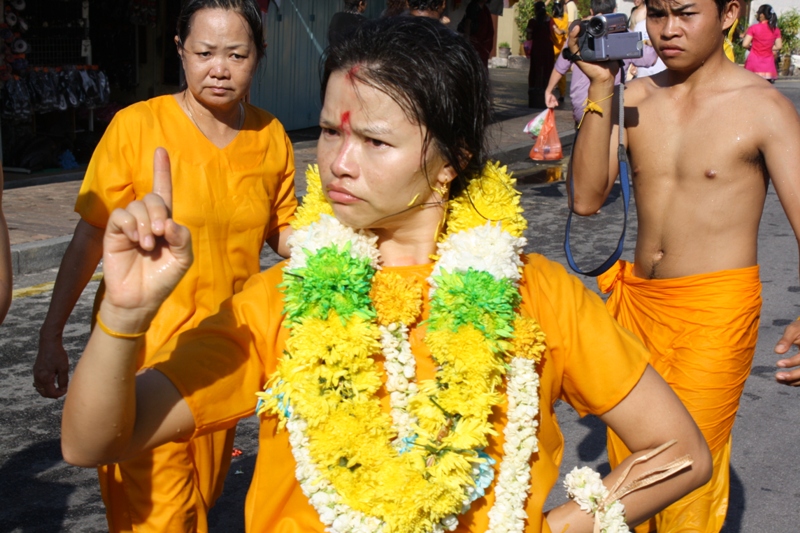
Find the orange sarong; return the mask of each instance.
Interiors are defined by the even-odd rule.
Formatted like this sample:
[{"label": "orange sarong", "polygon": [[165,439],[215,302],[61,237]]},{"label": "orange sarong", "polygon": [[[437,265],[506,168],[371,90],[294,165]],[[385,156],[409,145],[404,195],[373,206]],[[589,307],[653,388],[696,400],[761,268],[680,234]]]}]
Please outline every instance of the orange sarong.
[{"label": "orange sarong", "polygon": [[[650,363],[669,384],[687,408],[707,440],[714,463],[711,481],[662,511],[650,522],[636,528],[637,533],[656,530],[660,533],[691,532],[715,533],[721,531],[728,504],[731,433],[743,388],[750,371],[757,340],[761,305],[761,286],[758,266],[669,279],[642,279],[633,275],[633,265],[620,260],[609,271],[598,277],[598,285],[604,293],[611,292],[606,306],[620,324],[638,336],[651,352]],[[618,437],[608,430],[608,449],[610,465],[615,468],[630,453]]]}]

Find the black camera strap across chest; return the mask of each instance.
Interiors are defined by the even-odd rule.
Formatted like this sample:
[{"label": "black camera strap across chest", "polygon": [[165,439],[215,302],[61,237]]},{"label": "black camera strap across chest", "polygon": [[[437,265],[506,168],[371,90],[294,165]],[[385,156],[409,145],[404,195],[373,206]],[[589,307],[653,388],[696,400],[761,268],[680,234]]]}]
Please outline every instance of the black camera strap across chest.
[{"label": "black camera strap across chest", "polygon": [[[587,272],[580,269],[574,259],[570,245],[570,234],[573,212],[571,204],[566,225],[564,247],[568,264],[573,271],[583,275],[595,277],[607,271],[622,255],[627,227],[630,195],[629,164],[626,150],[623,141],[624,119],[624,79],[625,73],[623,68],[620,68],[622,80],[619,86],[618,101],[618,118],[619,141],[618,149],[619,177],[624,209],[624,220],[622,230],[616,250],[599,266]],[[569,179],[570,197],[574,199],[574,189],[573,180]]]}]

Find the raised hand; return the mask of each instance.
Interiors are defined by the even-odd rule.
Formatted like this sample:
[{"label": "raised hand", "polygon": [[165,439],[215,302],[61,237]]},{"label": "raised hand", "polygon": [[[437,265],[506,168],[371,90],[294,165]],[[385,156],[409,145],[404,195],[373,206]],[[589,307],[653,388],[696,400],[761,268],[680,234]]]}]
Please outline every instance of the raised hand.
[{"label": "raised hand", "polygon": [[565,57],[569,58],[569,55],[573,55],[575,64],[589,78],[590,82],[613,82],[616,78],[619,68],[619,61],[593,62],[582,61],[579,54],[579,46],[578,39],[581,33],[581,29],[580,24],[576,22],[571,25],[569,31],[569,35],[566,46],[568,51]]},{"label": "raised hand", "polygon": [[154,154],[154,169],[153,190],[140,201],[134,201],[124,209],[117,209],[111,214],[104,237],[104,275],[106,290],[103,305],[103,320],[113,320],[114,328],[127,333],[140,331],[147,326],[161,304],[169,295],[193,262],[190,232],[187,228],[178,224],[171,218],[172,202],[172,184],[169,158],[165,149],[159,147]]},{"label": "raised hand", "polygon": [[[800,386],[800,353],[796,353],[791,356],[780,360],[776,363],[778,367],[784,369],[776,373],[775,377],[778,382],[787,385],[796,386]],[[780,355],[786,355],[792,346],[800,346],[800,320],[797,320],[786,327],[783,335],[775,347],[775,352]]]}]

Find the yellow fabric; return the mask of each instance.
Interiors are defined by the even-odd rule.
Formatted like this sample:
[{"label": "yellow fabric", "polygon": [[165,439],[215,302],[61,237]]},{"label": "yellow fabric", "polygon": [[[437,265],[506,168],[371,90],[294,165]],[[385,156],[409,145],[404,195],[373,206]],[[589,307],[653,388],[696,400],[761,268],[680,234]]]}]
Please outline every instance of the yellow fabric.
[{"label": "yellow fabric", "polygon": [[[562,34],[557,34],[556,32],[552,32],[552,38],[554,46],[554,54],[557,56],[561,51],[568,37],[566,33]],[[552,18],[555,27],[565,32],[568,30],[569,20],[566,11],[561,18]]]},{"label": "yellow fabric", "polygon": [[[220,150],[203,136],[171,95],[135,104],[117,114],[99,143],[88,168],[75,208],[84,220],[98,227],[105,227],[111,211],[143,196],[152,190],[153,153],[159,145],[169,150],[173,179],[173,217],[188,227],[192,235],[195,263],[161,307],[145,337],[139,359],[140,367],[172,337],[195,326],[215,311],[221,302],[242,289],[246,280],[260,270],[259,255],[265,240],[288,226],[297,205],[293,181],[295,171],[291,145],[279,121],[264,111],[246,104],[246,117],[241,130],[228,146]],[[111,531],[163,532],[206,531],[205,514],[220,493],[230,461],[233,430],[188,443],[178,443],[144,454],[134,460],[100,469],[101,485]]]},{"label": "yellow fabric", "polygon": [[[600,299],[560,266],[536,255],[528,256],[521,287],[523,315],[535,317],[546,334],[547,348],[541,366],[539,449],[532,466],[533,491],[527,502],[528,532],[550,533],[541,512],[548,494],[556,481],[563,452],[563,440],[552,405],[559,398],[569,402],[581,415],[605,413],[623,399],[637,383],[646,366],[647,352],[638,340],[612,320]],[[180,390],[193,413],[199,435],[231,426],[240,418],[254,414],[257,392],[274,370],[288,334],[281,326],[282,299],[276,287],[282,280],[282,264],[250,279],[245,289],[224,303],[216,315],[208,319],[198,328],[174,338],[154,360],[154,367],[164,373]],[[258,457],[245,508],[245,523],[247,532],[321,532],[325,529],[295,480],[295,466],[285,430],[277,433],[275,417],[262,419]],[[423,340],[426,328],[418,323],[411,329],[409,338],[416,359],[418,379],[431,379],[436,371]],[[492,488],[461,519],[458,532],[485,531],[494,495]],[[491,419],[499,436],[492,439],[487,452],[498,460],[501,455],[505,403]],[[432,265],[383,269],[426,284]],[[430,304],[426,299],[421,320],[428,318]],[[383,394],[384,409],[389,412],[388,398]],[[190,368],[185,361],[197,361]]]},{"label": "yellow fabric", "polygon": [[739,20],[737,18],[730,28],[723,42],[723,48],[726,56],[730,61],[735,62],[734,46],[732,41],[734,33],[738,25]]},{"label": "yellow fabric", "polygon": [[[602,292],[612,291],[607,303],[610,312],[621,324],[642,339],[652,354],[650,363],[670,385],[687,408],[705,437],[714,457],[714,470],[710,482],[669,507],[656,518],[659,533],[686,531],[711,533],[720,531],[727,510],[731,432],[746,378],[749,374],[756,345],[761,306],[759,266],[670,279],[647,280],[634,276],[632,264],[620,261],[597,279]],[[613,468],[630,454],[613,432],[609,431],[609,459]],[[648,530],[646,525],[638,533]]]}]

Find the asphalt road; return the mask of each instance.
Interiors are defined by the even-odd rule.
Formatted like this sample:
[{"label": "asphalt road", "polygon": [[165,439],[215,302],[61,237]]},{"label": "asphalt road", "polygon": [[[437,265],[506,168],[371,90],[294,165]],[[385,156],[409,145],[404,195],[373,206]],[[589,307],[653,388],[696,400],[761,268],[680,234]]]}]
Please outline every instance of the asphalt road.
[{"label": "asphalt road", "polygon": [[[800,464],[797,443],[800,432],[800,390],[777,385],[773,379],[775,356],[771,351],[784,326],[800,314],[800,283],[798,279],[798,245],[773,189],[770,188],[761,225],[759,254],[764,304],[761,318],[760,341],[735,425],[732,461],[732,487],[725,533],[796,533],[800,528]],[[55,270],[16,279],[15,288],[28,288],[26,295],[15,300],[0,333],[0,532],[98,532],[107,530],[94,471],[69,466],[61,459],[59,437],[61,402],[41,399],[32,387],[31,366],[37,350],[37,334],[50,298],[49,284],[55,278]],[[565,265],[562,239],[567,211],[564,184],[538,185],[521,183],[528,225],[528,251],[541,253]],[[253,418],[240,422],[236,444],[244,453],[234,459],[224,493],[210,517],[212,533],[243,531],[243,504],[257,449],[257,421]],[[580,421],[570,407],[560,404],[557,408],[566,442],[563,472],[583,463],[607,470],[604,448],[604,428],[598,420],[588,417]],[[580,261],[588,264],[609,254],[615,245],[621,223],[620,204],[613,196],[598,218],[580,220],[573,230],[573,245]],[[64,343],[73,359],[77,359],[87,339],[91,301],[97,284],[93,281],[85,291],[65,330]],[[778,82],[778,88],[800,108],[800,78]],[[556,487],[549,503],[555,504],[564,499],[562,488]],[[628,236],[635,235],[636,219],[629,220]],[[265,254],[261,264],[266,267],[276,260]],[[626,257],[632,257],[632,237],[628,238]],[[594,280],[584,280],[594,290]]]}]

